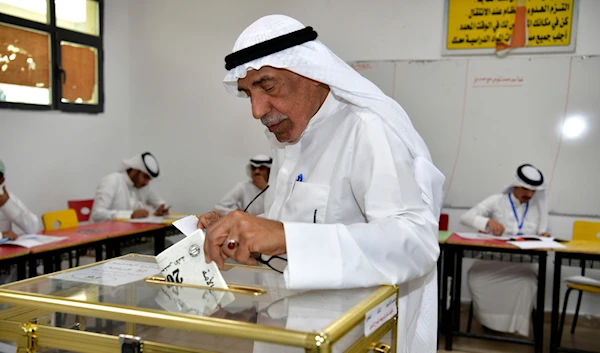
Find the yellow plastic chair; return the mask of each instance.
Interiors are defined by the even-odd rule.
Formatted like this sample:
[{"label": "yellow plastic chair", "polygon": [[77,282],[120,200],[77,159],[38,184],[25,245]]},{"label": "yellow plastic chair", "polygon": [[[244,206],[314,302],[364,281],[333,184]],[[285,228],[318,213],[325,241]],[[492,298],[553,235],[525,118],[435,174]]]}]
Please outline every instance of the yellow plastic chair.
[{"label": "yellow plastic chair", "polygon": [[[579,294],[570,334],[574,334],[583,293],[584,292],[595,294],[600,294],[600,280],[585,276],[585,260],[581,260],[581,275],[577,276],[572,276],[565,279],[567,286],[567,290],[565,296],[561,318],[559,334],[559,345],[561,340],[569,296],[572,290],[579,291]],[[594,222],[578,220],[574,222],[573,231],[573,242],[589,244],[593,246],[600,246],[600,222]]]},{"label": "yellow plastic chair", "polygon": [[45,230],[51,230],[78,227],[78,220],[76,211],[72,209],[66,209],[64,210],[56,211],[43,214],[42,218]]}]

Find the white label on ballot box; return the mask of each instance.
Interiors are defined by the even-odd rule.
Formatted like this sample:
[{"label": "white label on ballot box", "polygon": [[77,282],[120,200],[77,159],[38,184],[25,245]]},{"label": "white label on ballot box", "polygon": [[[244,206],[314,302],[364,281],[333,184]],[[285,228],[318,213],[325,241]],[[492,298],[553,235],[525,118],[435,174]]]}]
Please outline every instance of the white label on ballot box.
[{"label": "white label on ballot box", "polygon": [[368,312],[367,312],[365,316],[364,328],[364,332],[365,338],[369,336],[385,323],[392,318],[397,314],[397,306],[396,302],[397,294],[394,295],[386,299]]},{"label": "white label on ballot box", "polygon": [[194,233],[178,242],[156,256],[156,260],[159,266],[161,272],[167,281],[181,283],[210,287],[228,289],[227,285],[214,261],[208,264],[205,262],[204,247],[204,234],[202,230],[196,230]]}]

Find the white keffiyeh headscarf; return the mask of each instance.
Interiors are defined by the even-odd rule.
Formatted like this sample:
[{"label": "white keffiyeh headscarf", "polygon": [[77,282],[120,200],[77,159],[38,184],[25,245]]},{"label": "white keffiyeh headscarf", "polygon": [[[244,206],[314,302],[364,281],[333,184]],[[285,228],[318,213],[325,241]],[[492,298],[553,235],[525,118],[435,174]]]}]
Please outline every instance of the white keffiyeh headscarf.
[{"label": "white keffiyeh headscarf", "polygon": [[[414,128],[407,114],[398,103],[386,95],[374,84],[362,76],[343,61],[318,40],[313,40],[248,62],[229,70],[223,81],[228,92],[235,96],[246,97],[246,93],[238,91],[237,80],[243,78],[250,69],[258,70],[264,66],[285,69],[329,86],[331,93],[353,105],[367,109],[380,116],[385,123],[394,131],[407,147],[414,161],[415,177],[421,192],[422,199],[426,202],[438,218],[442,204],[444,176],[433,164],[427,146]],[[246,28],[238,38],[233,48],[233,53],[274,38],[306,28],[298,21],[285,15],[269,15],[261,18]]]},{"label": "white keffiyeh headscarf", "polygon": [[152,178],[158,177],[159,173],[159,168],[158,163],[155,157],[149,152],[144,152],[146,153],[139,154],[123,160],[121,162],[120,170],[125,171],[129,169],[134,169],[139,170],[147,174]]},{"label": "white keffiyeh headscarf", "polygon": [[260,154],[253,157],[252,157],[246,167],[246,172],[247,174],[251,179],[252,175],[252,171],[251,167],[257,167],[264,166],[270,168],[271,168],[272,163],[273,159],[266,155]]}]

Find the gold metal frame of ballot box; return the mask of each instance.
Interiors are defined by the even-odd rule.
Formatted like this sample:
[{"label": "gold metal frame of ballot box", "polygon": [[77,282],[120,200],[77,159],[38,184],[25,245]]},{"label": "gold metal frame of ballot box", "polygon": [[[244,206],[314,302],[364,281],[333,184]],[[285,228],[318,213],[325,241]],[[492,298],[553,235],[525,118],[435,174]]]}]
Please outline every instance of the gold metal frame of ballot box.
[{"label": "gold metal frame of ballot box", "polygon": [[[68,293],[54,293],[47,295],[5,289],[11,286],[66,272],[82,269],[118,259],[130,259],[135,256],[148,257],[144,255],[129,254],[124,256],[0,286],[0,305],[10,306],[0,310],[0,340],[17,342],[17,353],[27,353],[36,352],[39,347],[59,349],[68,351],[101,353],[122,351],[124,337],[133,337],[136,324],[145,325],[162,328],[269,343],[299,348],[311,353],[326,353],[333,352],[334,344],[365,320],[366,313],[398,292],[397,286],[382,285],[371,293],[319,332],[304,332],[232,320],[120,305],[101,303],[92,303],[80,300]],[[395,315],[367,337],[363,335],[348,348],[345,352],[395,352],[397,344],[397,315]],[[124,322],[126,327],[124,334],[119,336],[85,331],[85,327],[73,328],[52,327],[48,317],[55,313],[73,314],[77,318],[86,317]],[[202,353],[210,353],[210,351],[142,339],[143,349],[137,351],[147,353],[161,352]],[[239,286],[231,285],[231,292],[256,291],[254,295],[260,295],[262,289],[248,286]],[[391,330],[391,345],[378,342]],[[146,278],[146,282],[164,282],[158,277]],[[254,267],[227,264],[227,266],[247,267],[254,271],[258,268]]]}]

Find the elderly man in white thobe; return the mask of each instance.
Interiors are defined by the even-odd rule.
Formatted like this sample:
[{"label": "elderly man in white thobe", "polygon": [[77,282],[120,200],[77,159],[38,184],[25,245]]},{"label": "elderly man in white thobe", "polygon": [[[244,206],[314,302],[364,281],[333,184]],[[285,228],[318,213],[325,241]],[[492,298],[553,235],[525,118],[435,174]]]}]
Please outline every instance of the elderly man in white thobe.
[{"label": "elderly man in white thobe", "polygon": [[401,106],[344,62],[319,41],[314,30],[287,16],[274,15],[261,18],[244,30],[235,43],[232,54],[226,56],[225,88],[234,96],[249,98],[254,118],[267,127],[266,135],[272,145],[274,160],[265,201],[265,219],[235,210],[222,218],[215,211],[200,217],[199,228],[207,228],[205,247],[206,259],[222,266],[227,257],[248,264],[257,264],[256,253],[262,254],[261,261],[268,260],[268,256],[286,255],[289,263],[283,272],[286,286],[292,289],[337,289],[394,284],[399,286],[398,311],[398,353],[431,353],[436,351],[437,303],[436,261],[439,254],[437,235],[444,177],[432,163],[428,149]]},{"label": "elderly man in white thobe", "polygon": [[[5,164],[0,159],[0,238],[13,240],[18,237],[13,228],[15,224],[24,234],[35,234],[39,232],[41,228],[40,218],[31,211],[27,207],[14,193],[8,191],[5,184]],[[16,279],[16,271],[11,271],[6,275],[0,275],[0,284],[6,283]]]},{"label": "elderly man in white thobe", "polygon": [[[516,333],[528,337],[530,330],[530,320],[537,292],[537,270],[534,264],[515,263],[487,260],[477,260],[469,270],[467,282],[473,301],[475,316],[484,327],[499,332]],[[461,223],[495,235],[536,235],[549,236],[547,229],[548,214],[543,174],[531,164],[523,164],[517,168],[513,182],[501,193],[490,196],[461,216]]]},{"label": "elderly man in white thobe", "polygon": [[164,200],[148,185],[152,179],[159,176],[159,167],[156,159],[149,151],[123,160],[119,171],[107,175],[100,182],[97,188],[91,215],[91,219],[96,222],[113,220],[117,219],[144,218],[152,214],[159,216],[167,215],[169,208]]},{"label": "elderly man in white thobe", "polygon": [[272,158],[261,154],[251,158],[246,168],[247,175],[250,179],[239,183],[229,192],[219,202],[214,208],[220,215],[225,215],[230,212],[239,209],[254,215],[260,215],[264,213],[264,193],[268,187],[268,181],[272,162]]}]

